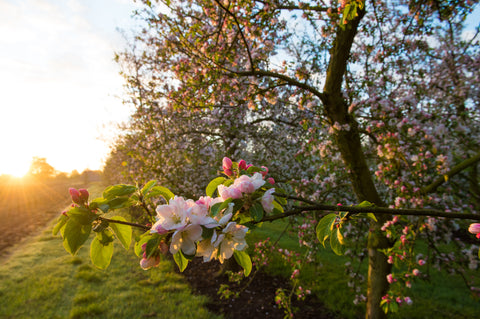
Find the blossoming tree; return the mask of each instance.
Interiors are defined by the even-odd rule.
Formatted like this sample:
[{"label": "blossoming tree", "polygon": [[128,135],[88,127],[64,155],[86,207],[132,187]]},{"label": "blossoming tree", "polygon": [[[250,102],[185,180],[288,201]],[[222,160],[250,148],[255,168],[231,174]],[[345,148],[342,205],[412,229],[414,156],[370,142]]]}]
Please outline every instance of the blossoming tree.
[{"label": "blossoming tree", "polygon": [[[460,226],[447,217],[476,219],[480,196],[478,171],[480,130],[478,29],[466,32],[465,24],[475,5],[476,1],[314,1],[185,1],[144,2],[145,10],[138,14],[148,24],[136,37],[138,51],[124,53],[119,57],[135,68],[126,75],[138,106],[139,126],[133,125],[132,131],[148,132],[148,122],[151,130],[144,144],[136,144],[142,135],[132,134],[131,147],[149,146],[136,158],[144,163],[155,160],[157,153],[169,154],[170,139],[160,142],[162,129],[182,126],[171,125],[171,118],[186,116],[175,124],[191,122],[196,114],[203,114],[195,130],[207,125],[224,129],[214,133],[227,137],[229,131],[235,132],[232,139],[210,150],[202,145],[197,152],[207,152],[218,161],[215,149],[241,149],[251,122],[268,113],[276,122],[298,120],[304,132],[273,126],[281,141],[292,136],[297,143],[280,155],[285,166],[277,165],[280,170],[299,174],[284,182],[306,199],[295,198],[306,205],[293,209],[296,214],[305,210],[336,211],[323,217],[316,228],[316,237],[322,244],[328,240],[334,252],[343,253],[345,237],[354,237],[365,243],[364,250],[369,259],[366,318],[380,318],[409,298],[399,296],[400,287],[412,285],[406,278],[417,276],[425,260],[416,255],[413,244],[422,235],[432,246],[440,236],[452,240],[452,230]],[[173,197],[169,191],[150,184],[139,190],[123,186],[107,190],[102,199],[66,213],[72,218],[80,210],[101,227],[119,223],[100,219],[86,211],[119,207],[131,200],[138,201],[152,193],[165,197],[165,206],[157,211],[156,227],[137,246],[137,252],[145,255],[144,266],[154,265],[159,250],[170,251],[182,269],[190,256],[196,254],[207,260],[214,258],[222,260],[233,254],[248,273],[249,259],[244,253],[244,223],[262,220],[271,208],[268,203],[279,204],[271,212],[280,216],[284,202],[278,194],[272,202],[269,184],[259,185],[258,171],[245,169],[239,162],[223,167],[228,180],[218,180],[207,188],[207,195],[212,196],[212,189],[217,191],[219,199],[202,198],[195,202]],[[439,253],[431,256],[428,263],[453,262],[458,257]],[[148,166],[147,174],[160,174],[154,169],[167,163],[167,156]],[[363,212],[369,224],[356,223],[352,218]],[[191,144],[212,142],[205,135]],[[259,155],[254,144],[243,149]],[[186,177],[187,184],[202,185]],[[459,252],[467,246],[458,241]],[[305,167],[310,167],[309,173],[302,177]]]}]

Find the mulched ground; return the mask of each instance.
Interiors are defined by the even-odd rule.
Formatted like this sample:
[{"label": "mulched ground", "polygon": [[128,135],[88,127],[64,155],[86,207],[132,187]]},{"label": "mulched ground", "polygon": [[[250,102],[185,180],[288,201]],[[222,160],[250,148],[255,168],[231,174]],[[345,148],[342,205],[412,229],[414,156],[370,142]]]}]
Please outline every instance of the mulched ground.
[{"label": "mulched ground", "polygon": [[[273,318],[284,318],[285,312],[276,305],[274,300],[276,290],[279,288],[290,289],[289,282],[285,278],[271,276],[263,272],[259,272],[255,275],[255,279],[243,291],[237,298],[225,299],[221,299],[217,293],[218,289],[221,284],[229,284],[232,289],[240,289],[245,286],[248,279],[244,279],[239,286],[229,282],[227,275],[215,276],[220,269],[220,264],[215,261],[204,264],[200,258],[195,258],[188,266],[183,273],[195,293],[208,296],[210,300],[206,307],[212,312],[222,314],[229,319]],[[330,319],[339,318],[335,314],[325,308],[321,302],[313,297],[309,296],[304,301],[293,300],[293,305],[297,310],[293,318],[305,319],[309,318],[322,319]]]}]

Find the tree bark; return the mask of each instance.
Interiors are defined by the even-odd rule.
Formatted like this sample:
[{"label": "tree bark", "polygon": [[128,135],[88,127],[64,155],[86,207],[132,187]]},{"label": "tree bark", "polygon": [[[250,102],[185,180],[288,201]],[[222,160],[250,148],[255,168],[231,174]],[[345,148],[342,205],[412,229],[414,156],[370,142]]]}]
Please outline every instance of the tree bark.
[{"label": "tree bark", "polygon": [[[380,206],[385,205],[379,196],[363,152],[357,121],[348,113],[348,107],[342,95],[343,79],[354,38],[360,21],[364,15],[364,11],[359,11],[359,15],[348,23],[344,28],[338,28],[335,41],[330,53],[330,58],[324,90],[323,101],[324,111],[331,125],[337,123],[344,128],[335,132],[335,139],[343,160],[349,173],[354,193],[360,202],[366,200]],[[368,238],[368,250],[369,262],[366,318],[370,319],[385,318],[386,316],[380,306],[381,298],[388,292],[389,285],[386,276],[391,272],[391,266],[387,261],[387,257],[378,250],[389,247],[388,240],[379,229],[389,217],[385,215],[381,216],[376,215],[378,222],[372,222]]]}]

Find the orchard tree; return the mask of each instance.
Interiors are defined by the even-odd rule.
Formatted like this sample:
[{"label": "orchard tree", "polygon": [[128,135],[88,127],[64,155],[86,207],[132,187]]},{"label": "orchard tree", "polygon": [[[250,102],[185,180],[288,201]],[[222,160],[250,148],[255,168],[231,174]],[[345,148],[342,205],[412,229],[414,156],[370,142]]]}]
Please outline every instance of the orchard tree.
[{"label": "orchard tree", "polygon": [[[367,201],[379,207],[414,208],[430,207],[450,211],[474,211],[478,206],[479,117],[478,80],[478,30],[465,32],[465,21],[473,9],[475,1],[406,1],[402,2],[326,1],[298,2],[292,1],[168,1],[157,4],[144,0],[145,10],[138,14],[149,24],[137,37],[139,51],[133,56],[140,57],[139,65],[146,65],[144,77],[150,91],[144,101],[161,105],[165,99],[175,109],[212,109],[228,106],[244,111],[248,108],[264,112],[272,106],[281,106],[274,111],[286,109],[308,110],[313,116],[302,118],[302,124],[308,130],[297,157],[316,168],[316,175],[297,184],[301,193],[325,200],[324,190],[343,189],[345,195],[335,201],[347,204]],[[393,216],[377,214],[369,227],[367,243],[369,263],[367,305],[367,318],[383,317],[381,304],[388,292],[393,261],[399,252],[394,249],[402,236],[392,232],[395,223],[387,223]],[[430,218],[422,224],[427,231],[443,228],[441,221]],[[413,238],[422,227],[411,228],[407,235]],[[143,94],[146,85],[142,83],[139,94]],[[346,179],[349,187],[343,186]]]},{"label": "orchard tree", "polygon": [[[274,164],[287,188],[294,189],[299,196],[288,196],[275,192],[275,201],[271,202],[271,187],[260,182],[259,169],[248,169],[244,163],[224,163],[223,172],[228,178],[210,183],[207,192],[212,197],[216,189],[224,205],[200,199],[196,204],[206,206],[212,220],[195,218],[196,223],[185,221],[173,226],[166,211],[174,211],[174,207],[198,207],[174,198],[171,192],[148,184],[142,188],[120,186],[107,189],[103,198],[88,204],[84,194],[72,192],[72,197],[81,208],[66,213],[69,218],[96,223],[101,235],[112,221],[87,213],[142,201],[151,191],[164,197],[168,207],[157,208],[158,224],[151,229],[161,237],[139,243],[136,251],[145,253],[145,264],[155,263],[156,251],[150,247],[169,247],[181,269],[185,264],[183,253],[200,255],[209,260],[216,247],[218,234],[237,238],[237,259],[244,268],[249,268],[244,251],[242,216],[228,214],[248,210],[254,222],[295,215],[307,211],[334,211],[338,213],[325,214],[316,227],[316,237],[323,244],[328,238],[335,253],[345,253],[343,243],[350,238],[365,244],[364,252],[368,258],[366,318],[379,318],[411,300],[401,293],[412,284],[404,279],[416,277],[425,260],[414,251],[415,240],[423,237],[433,247],[442,236],[454,241],[452,230],[463,226],[450,218],[477,219],[480,199],[478,169],[480,158],[479,53],[478,30],[466,30],[465,21],[474,9],[475,1],[290,1],[191,1],[144,2],[145,10],[137,12],[147,26],[136,35],[134,49],[118,56],[127,68],[124,72],[136,112],[122,148],[132,154],[132,173],[141,172],[193,194],[215,167],[215,162],[225,154],[237,158],[248,157]],[[438,251],[426,260],[433,265],[450,264],[462,271],[461,251],[468,248],[462,241],[455,241],[459,248],[448,254]],[[283,212],[283,195],[300,203],[289,212]],[[69,234],[75,225],[63,219],[63,234]],[[368,224],[353,218],[367,212]],[[66,236],[67,250],[74,252],[79,246],[68,244],[70,236]],[[116,234],[126,242],[122,231],[112,229]],[[224,222],[235,216],[235,226]],[[103,234],[97,241],[109,245]],[[230,256],[236,251],[230,247],[224,251]],[[265,205],[253,204],[266,197]],[[276,212],[276,216],[264,216],[264,212]],[[277,202],[277,212],[269,205]],[[121,196],[134,194],[128,200]]]}]

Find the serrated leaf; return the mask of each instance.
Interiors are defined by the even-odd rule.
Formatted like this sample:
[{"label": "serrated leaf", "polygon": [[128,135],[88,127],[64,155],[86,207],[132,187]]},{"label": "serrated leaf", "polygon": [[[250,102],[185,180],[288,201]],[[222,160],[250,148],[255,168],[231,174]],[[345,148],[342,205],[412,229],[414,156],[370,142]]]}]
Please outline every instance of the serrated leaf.
[{"label": "serrated leaf", "polygon": [[109,232],[107,233],[100,233],[92,240],[90,248],[90,257],[93,264],[97,267],[101,269],[106,269],[110,264],[113,253],[114,246],[113,245],[113,240],[102,240],[102,236],[109,236]]},{"label": "serrated leaf", "polygon": [[252,206],[249,211],[250,212],[250,216],[254,219],[252,220],[257,221],[255,222],[261,221],[264,215],[263,207],[262,207],[261,203],[257,202],[255,202]]},{"label": "serrated leaf", "polygon": [[177,250],[179,251],[173,255],[173,257],[181,273],[182,272],[186,269],[186,268],[188,264],[188,260],[183,254],[181,250]]},{"label": "serrated leaf", "polygon": [[333,226],[336,218],[336,214],[332,213],[323,217],[319,222],[316,228],[316,231],[317,237],[321,244],[325,247],[325,240],[331,235]]},{"label": "serrated leaf", "polygon": [[[132,227],[128,225],[126,225],[115,223],[110,223],[110,227],[119,241],[121,242],[122,246],[127,250],[130,246],[132,235]],[[120,216],[115,216],[110,218],[111,220],[115,220],[122,221],[126,222],[126,219]]]},{"label": "serrated leaf", "polygon": [[207,185],[206,190],[206,195],[210,197],[213,197],[215,192],[216,191],[218,186],[222,184],[227,179],[223,177],[218,177],[214,179]]},{"label": "serrated leaf", "polygon": [[64,229],[63,234],[64,238],[63,245],[67,252],[71,253],[73,256],[77,252],[79,248],[83,245],[88,238],[91,231],[91,224],[87,225],[82,225],[78,223],[73,219],[69,219]]},{"label": "serrated leaf", "polygon": [[338,255],[343,255],[345,250],[344,241],[343,235],[341,233],[340,228],[335,228],[332,233],[330,237],[330,245],[334,253]]},{"label": "serrated leaf", "polygon": [[250,256],[244,251],[239,251],[235,250],[234,253],[234,257],[237,262],[244,270],[244,272],[245,276],[249,276],[250,272],[251,274],[252,266],[252,262]]},{"label": "serrated leaf", "polygon": [[144,196],[156,185],[156,181],[154,180],[150,180],[152,181],[147,182],[141,190],[141,192]]},{"label": "serrated leaf", "polygon": [[168,188],[161,186],[153,186],[151,190],[145,197],[145,199],[146,199],[157,196],[161,196],[165,199],[167,203],[175,196]]},{"label": "serrated leaf", "polygon": [[57,224],[53,227],[52,232],[53,235],[56,236],[60,230],[61,229],[64,227],[69,219],[69,217],[62,214],[58,217],[57,222]]},{"label": "serrated leaf", "polygon": [[78,223],[82,225],[88,225],[92,223],[97,217],[97,215],[93,212],[83,207],[74,207],[68,211],[67,214],[70,218],[74,220]]},{"label": "serrated leaf", "polygon": [[123,196],[130,195],[136,191],[137,189],[138,188],[132,185],[119,184],[117,185],[113,185],[106,188],[103,193],[103,197],[106,199],[114,199],[112,198]]}]

